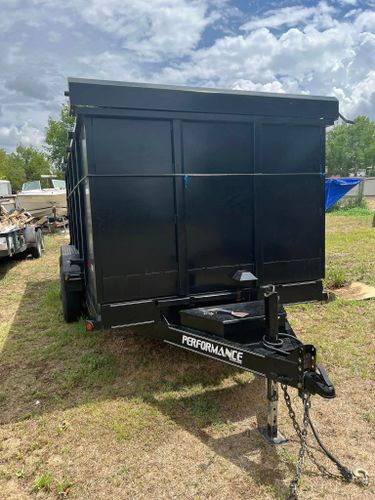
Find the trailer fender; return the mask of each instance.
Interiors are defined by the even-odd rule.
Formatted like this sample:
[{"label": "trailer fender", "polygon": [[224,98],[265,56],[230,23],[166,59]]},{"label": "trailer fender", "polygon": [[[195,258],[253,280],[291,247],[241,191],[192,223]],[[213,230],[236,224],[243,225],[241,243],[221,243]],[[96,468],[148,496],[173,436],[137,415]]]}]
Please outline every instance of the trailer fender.
[{"label": "trailer fender", "polygon": [[82,313],[83,309],[83,279],[81,267],[73,262],[77,259],[79,259],[79,252],[71,245],[66,245],[61,247],[61,253],[59,261],[60,265],[60,294],[62,302],[64,320],[67,322],[73,322],[78,320]]},{"label": "trailer fender", "polygon": [[25,243],[29,246],[35,246],[37,242],[37,231],[34,225],[27,225],[24,229],[24,233]]}]

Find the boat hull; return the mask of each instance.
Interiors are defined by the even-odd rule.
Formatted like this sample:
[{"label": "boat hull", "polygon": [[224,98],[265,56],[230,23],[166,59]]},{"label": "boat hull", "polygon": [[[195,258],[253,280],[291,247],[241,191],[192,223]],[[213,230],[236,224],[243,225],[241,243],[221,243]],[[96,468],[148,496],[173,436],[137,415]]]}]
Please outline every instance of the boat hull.
[{"label": "boat hull", "polygon": [[36,217],[49,216],[62,216],[67,215],[67,209],[66,190],[44,190],[44,192],[39,191],[19,192],[17,196],[18,205],[25,210]]}]

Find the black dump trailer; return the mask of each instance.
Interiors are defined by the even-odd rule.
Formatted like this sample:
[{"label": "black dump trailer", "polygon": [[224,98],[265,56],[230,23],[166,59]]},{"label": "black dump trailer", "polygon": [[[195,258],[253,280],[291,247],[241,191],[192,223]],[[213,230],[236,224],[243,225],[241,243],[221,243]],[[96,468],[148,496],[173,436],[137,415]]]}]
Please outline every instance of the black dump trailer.
[{"label": "black dump trailer", "polygon": [[265,376],[268,382],[269,417],[267,431],[269,439],[277,441],[277,383],[297,387],[299,392],[334,397],[334,389],[323,369],[317,366],[315,348],[298,340],[288,322],[283,304],[323,299],[324,239],[325,129],[338,119],[338,102],[335,98],[248,92],[88,80],[71,78],[69,82],[70,107],[76,121],[67,150],[66,176],[71,243],[61,248],[61,288],[65,320],[72,321],[85,314],[87,330],[99,328],[128,328],[160,338],[168,343]]}]

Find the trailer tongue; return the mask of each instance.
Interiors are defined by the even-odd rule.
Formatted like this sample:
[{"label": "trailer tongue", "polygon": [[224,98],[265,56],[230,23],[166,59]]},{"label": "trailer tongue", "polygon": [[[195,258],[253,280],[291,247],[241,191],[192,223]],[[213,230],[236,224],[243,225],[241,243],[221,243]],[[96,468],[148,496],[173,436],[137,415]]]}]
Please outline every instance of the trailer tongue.
[{"label": "trailer tongue", "polygon": [[[334,387],[323,369],[316,364],[316,351],[314,346],[303,344],[295,335],[287,320],[285,310],[279,303],[278,294],[271,285],[264,296],[264,301],[243,302],[231,304],[225,304],[225,308],[210,306],[180,310],[180,323],[176,324],[169,321],[166,315],[162,314],[162,320],[164,328],[164,342],[234,366],[243,370],[267,377],[268,421],[264,436],[272,443],[277,444],[281,442],[278,432],[277,417],[278,383],[297,388],[300,394],[318,394],[327,399],[335,397]],[[233,319],[232,315],[238,311],[247,313],[245,317]]]}]

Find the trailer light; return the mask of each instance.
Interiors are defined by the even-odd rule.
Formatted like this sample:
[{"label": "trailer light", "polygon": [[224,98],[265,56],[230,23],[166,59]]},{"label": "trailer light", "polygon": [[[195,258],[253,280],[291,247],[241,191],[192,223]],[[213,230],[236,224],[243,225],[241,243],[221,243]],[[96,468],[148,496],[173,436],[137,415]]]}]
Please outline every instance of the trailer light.
[{"label": "trailer light", "polygon": [[92,332],[93,330],[94,332],[94,326],[93,322],[87,320],[85,323],[86,331]]}]

